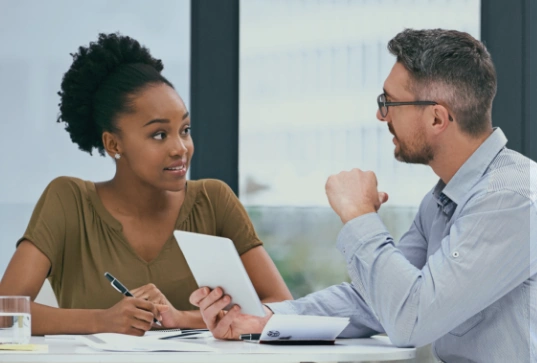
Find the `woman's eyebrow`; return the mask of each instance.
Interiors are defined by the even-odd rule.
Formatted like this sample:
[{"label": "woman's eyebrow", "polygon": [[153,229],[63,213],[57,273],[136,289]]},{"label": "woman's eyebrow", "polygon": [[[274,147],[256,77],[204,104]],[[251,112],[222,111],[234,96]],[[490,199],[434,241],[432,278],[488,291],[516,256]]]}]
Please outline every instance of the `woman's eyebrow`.
[{"label": "woman's eyebrow", "polygon": [[[157,118],[158,119],[154,119],[146,123],[146,124],[142,126],[145,127],[147,126],[156,123],[167,124],[171,123],[169,119],[165,119]],[[182,120],[184,120],[189,117],[189,113],[188,111],[183,115]]]},{"label": "woman's eyebrow", "polygon": [[145,127],[154,123],[170,123],[170,120],[168,119],[154,119],[150,121],[143,126],[144,127]]}]

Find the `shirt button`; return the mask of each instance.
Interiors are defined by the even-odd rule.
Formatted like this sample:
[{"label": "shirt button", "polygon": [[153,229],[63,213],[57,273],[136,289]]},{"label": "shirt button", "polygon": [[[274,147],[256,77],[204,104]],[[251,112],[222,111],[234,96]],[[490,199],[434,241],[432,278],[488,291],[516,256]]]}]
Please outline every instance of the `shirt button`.
[{"label": "shirt button", "polygon": [[452,257],[456,258],[459,257],[459,252],[455,251],[452,253]]}]

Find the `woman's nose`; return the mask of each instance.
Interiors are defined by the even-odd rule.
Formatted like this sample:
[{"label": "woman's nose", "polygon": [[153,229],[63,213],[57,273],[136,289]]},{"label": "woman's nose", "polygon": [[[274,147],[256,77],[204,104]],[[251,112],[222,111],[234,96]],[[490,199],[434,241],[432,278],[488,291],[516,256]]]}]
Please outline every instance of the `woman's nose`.
[{"label": "woman's nose", "polygon": [[181,140],[183,139],[179,137],[174,143],[171,152],[172,155],[177,155],[181,156],[185,154],[186,153],[188,149],[185,144],[184,140]]}]

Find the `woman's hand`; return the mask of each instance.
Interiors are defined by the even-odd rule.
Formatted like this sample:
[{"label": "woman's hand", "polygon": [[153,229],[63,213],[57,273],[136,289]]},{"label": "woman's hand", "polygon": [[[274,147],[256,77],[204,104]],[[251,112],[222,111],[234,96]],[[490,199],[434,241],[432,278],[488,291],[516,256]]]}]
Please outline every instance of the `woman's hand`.
[{"label": "woman's hand", "polygon": [[264,306],[266,317],[260,317],[242,314],[239,305],[234,305],[232,309],[227,311],[221,310],[230,303],[231,299],[228,295],[224,295],[221,288],[216,288],[211,292],[209,288],[203,287],[193,292],[190,297],[190,303],[199,307],[204,321],[215,338],[233,340],[239,339],[240,334],[257,333],[261,333],[267,322],[273,314],[268,308]]},{"label": "woman's hand", "polygon": [[164,295],[154,284],[151,283],[129,291],[134,295],[135,298],[146,300],[156,305],[159,309],[161,319],[158,319],[164,328],[178,328],[180,319],[181,312],[174,308]]},{"label": "woman's hand", "polygon": [[98,331],[103,332],[119,333],[138,336],[144,335],[146,331],[150,330],[153,325],[153,318],[161,319],[161,314],[168,310],[167,306],[158,305],[146,300],[134,297],[124,297],[122,300],[110,308],[102,311],[98,316],[99,324],[101,327]]}]

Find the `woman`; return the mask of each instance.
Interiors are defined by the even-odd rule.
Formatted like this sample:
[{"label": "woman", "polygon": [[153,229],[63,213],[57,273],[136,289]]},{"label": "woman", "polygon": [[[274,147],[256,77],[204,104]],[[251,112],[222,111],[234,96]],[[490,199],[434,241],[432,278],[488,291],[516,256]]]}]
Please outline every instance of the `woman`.
[{"label": "woman", "polygon": [[[172,234],[175,229],[227,237],[233,240],[261,301],[277,301],[291,298],[290,293],[270,258],[263,248],[243,207],[227,185],[217,180],[186,181],[186,175],[194,150],[190,132],[190,117],[185,105],[169,81],[160,74],[164,66],[134,39],[116,34],[100,34],[97,42],[80,48],[62,82],[59,122],[64,122],[73,142],[82,150],[91,153],[95,147],[101,155],[109,154],[116,162],[116,174],[110,181],[95,183],[70,177],[60,177],[51,182],[37,203],[28,227],[0,283],[0,295],[28,295],[34,300],[46,277],[50,281],[58,301],[60,309],[31,303],[33,335],[112,332],[140,335],[151,328],[155,317],[166,328],[202,328],[204,324],[198,310],[188,302],[189,295],[198,287]],[[132,291],[134,298],[125,298],[112,288],[103,273],[108,271]]]}]

